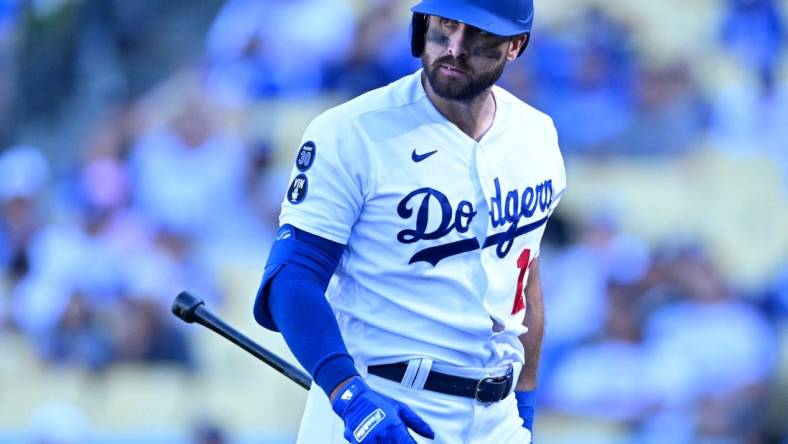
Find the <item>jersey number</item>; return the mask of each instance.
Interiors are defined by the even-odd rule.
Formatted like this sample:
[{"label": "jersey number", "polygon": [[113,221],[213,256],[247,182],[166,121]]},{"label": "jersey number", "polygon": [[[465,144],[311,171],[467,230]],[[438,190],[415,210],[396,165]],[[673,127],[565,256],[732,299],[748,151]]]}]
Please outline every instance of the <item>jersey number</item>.
[{"label": "jersey number", "polygon": [[299,156],[298,163],[300,165],[310,165],[312,157],[312,153],[307,151],[302,151]]},{"label": "jersey number", "polygon": [[512,311],[512,315],[516,314],[525,309],[525,301],[523,291],[525,275],[529,265],[530,265],[530,259],[531,249],[524,249],[521,253],[517,261],[517,266],[520,270],[518,278]]}]

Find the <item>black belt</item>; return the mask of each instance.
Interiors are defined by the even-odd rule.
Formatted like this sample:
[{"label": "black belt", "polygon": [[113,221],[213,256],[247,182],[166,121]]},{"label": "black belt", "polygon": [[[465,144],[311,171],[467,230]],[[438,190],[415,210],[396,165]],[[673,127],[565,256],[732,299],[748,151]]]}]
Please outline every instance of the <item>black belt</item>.
[{"label": "black belt", "polygon": [[[431,371],[428,375],[423,389],[446,394],[471,398],[475,399],[483,404],[491,404],[506,398],[510,392],[513,382],[513,374],[511,368],[506,375],[497,377],[487,377],[480,379],[467,378]],[[406,372],[408,363],[400,363],[368,366],[368,373],[397,382],[401,382]]]}]

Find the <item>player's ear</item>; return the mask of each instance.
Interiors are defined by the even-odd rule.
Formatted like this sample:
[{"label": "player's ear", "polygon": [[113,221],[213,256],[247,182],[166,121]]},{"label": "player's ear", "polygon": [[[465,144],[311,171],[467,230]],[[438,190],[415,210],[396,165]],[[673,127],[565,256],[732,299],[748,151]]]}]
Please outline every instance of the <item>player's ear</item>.
[{"label": "player's ear", "polygon": [[522,50],[527,44],[530,37],[530,33],[522,34],[511,38],[509,48],[507,52],[507,61],[511,62],[517,58],[521,54]]}]

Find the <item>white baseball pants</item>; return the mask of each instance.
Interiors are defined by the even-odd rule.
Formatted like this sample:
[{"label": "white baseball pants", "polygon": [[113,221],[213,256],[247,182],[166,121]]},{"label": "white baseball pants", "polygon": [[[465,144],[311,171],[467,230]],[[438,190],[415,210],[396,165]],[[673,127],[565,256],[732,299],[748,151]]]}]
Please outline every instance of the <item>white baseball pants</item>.
[{"label": "white baseball pants", "polygon": [[[439,393],[422,389],[427,374],[413,378],[404,377],[408,384],[399,383],[368,374],[364,371],[362,375],[367,383],[373,390],[402,402],[412,408],[435,431],[435,440],[429,440],[410,431],[418,444],[531,444],[531,433],[522,426],[513,392],[502,401],[485,406],[473,399]],[[300,426],[297,444],[346,444],[343,434],[345,425],[333,411],[326,395],[319,387],[312,385]],[[503,375],[508,368],[494,369],[462,369],[460,376],[478,378]],[[418,368],[418,362],[430,360],[413,360]],[[444,367],[440,372],[449,373]],[[518,367],[514,378],[520,373]]]}]

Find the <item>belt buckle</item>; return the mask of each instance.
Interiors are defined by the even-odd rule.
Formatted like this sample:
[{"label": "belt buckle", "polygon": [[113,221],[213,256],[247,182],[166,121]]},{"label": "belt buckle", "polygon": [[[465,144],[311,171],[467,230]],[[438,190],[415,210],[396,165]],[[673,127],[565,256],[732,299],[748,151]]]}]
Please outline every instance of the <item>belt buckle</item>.
[{"label": "belt buckle", "polygon": [[504,399],[492,393],[485,393],[482,386],[490,384],[495,386],[503,384],[506,388],[503,390],[504,394],[508,393],[509,383],[509,375],[495,377],[491,376],[487,376],[479,380],[476,386],[475,393],[475,400],[479,403],[485,406],[487,406]]}]

